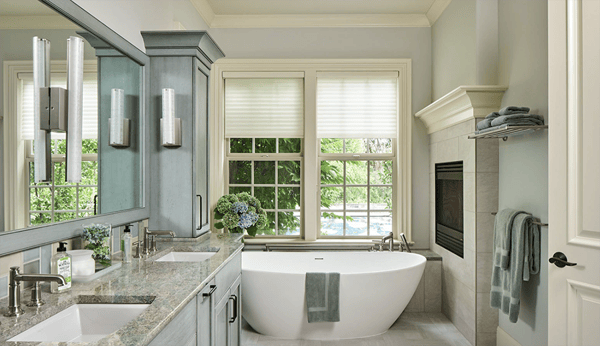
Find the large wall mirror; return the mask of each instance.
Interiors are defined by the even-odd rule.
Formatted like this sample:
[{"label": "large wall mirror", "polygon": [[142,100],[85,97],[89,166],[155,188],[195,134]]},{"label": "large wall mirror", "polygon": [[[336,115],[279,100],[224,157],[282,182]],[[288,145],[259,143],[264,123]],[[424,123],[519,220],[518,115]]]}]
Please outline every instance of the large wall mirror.
[{"label": "large wall mirror", "polygon": [[[147,154],[144,148],[146,129],[143,115],[147,104],[147,56],[70,0],[0,0],[0,15],[4,23],[0,32],[0,56],[3,62],[3,71],[2,164],[2,206],[0,210],[0,255],[76,235],[82,224],[92,222],[105,222],[120,224],[145,218],[149,215],[145,207],[147,184],[144,174],[147,163]],[[81,179],[78,183],[66,181],[68,136],[60,131],[49,132],[49,171],[46,181],[36,182],[36,153],[35,132],[39,126],[34,119],[34,91],[39,89],[34,87],[34,36],[49,41],[50,86],[66,88],[68,75],[67,62],[67,41],[71,36],[83,40],[83,59]],[[116,127],[113,119],[120,121]]]}]

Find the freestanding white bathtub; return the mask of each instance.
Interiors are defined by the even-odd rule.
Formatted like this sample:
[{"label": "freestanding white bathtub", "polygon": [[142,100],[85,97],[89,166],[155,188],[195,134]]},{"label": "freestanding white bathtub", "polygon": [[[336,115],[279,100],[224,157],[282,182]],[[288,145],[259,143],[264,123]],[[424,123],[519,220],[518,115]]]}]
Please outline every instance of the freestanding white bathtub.
[{"label": "freestanding white bathtub", "polygon": [[[386,252],[242,252],[242,313],[247,322],[258,332],[264,335],[288,339],[304,339],[321,340],[358,338],[376,335],[386,332],[400,315],[412,297],[422,276],[426,262],[426,258],[418,254],[399,252],[392,253]],[[305,295],[305,272],[340,272],[340,322],[308,323]]]}]

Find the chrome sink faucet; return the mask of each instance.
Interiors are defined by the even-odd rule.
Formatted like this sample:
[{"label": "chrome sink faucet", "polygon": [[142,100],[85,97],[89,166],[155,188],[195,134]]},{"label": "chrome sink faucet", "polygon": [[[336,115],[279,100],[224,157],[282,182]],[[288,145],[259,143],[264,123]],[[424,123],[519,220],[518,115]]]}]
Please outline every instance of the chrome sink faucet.
[{"label": "chrome sink faucet", "polygon": [[142,232],[143,246],[143,255],[149,255],[149,254],[157,251],[156,246],[156,236],[161,235],[168,235],[175,238],[175,233],[171,231],[160,231],[156,230],[152,231],[147,228],[149,227],[144,227]]},{"label": "chrome sink faucet", "polygon": [[32,291],[32,301],[26,305],[31,306],[38,306],[42,305],[40,288],[39,286],[39,282],[47,282],[52,281],[56,282],[61,286],[66,285],[63,275],[53,274],[20,274],[18,265],[10,268],[9,285],[9,289],[8,312],[4,316],[8,317],[21,316],[25,311],[21,308],[20,293],[20,281],[28,281],[35,282],[35,285]]}]

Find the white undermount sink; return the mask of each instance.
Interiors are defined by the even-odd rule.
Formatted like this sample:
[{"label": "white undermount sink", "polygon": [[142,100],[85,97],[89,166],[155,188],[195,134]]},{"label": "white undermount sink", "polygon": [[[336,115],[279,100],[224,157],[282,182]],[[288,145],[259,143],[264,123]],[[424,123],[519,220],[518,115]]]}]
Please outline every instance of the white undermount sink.
[{"label": "white undermount sink", "polygon": [[156,260],[158,262],[200,262],[206,260],[210,258],[216,254],[216,252],[171,252],[161,257]]},{"label": "white undermount sink", "polygon": [[77,304],[68,308],[7,341],[36,342],[92,342],[97,341],[116,331],[141,314],[150,304]]}]

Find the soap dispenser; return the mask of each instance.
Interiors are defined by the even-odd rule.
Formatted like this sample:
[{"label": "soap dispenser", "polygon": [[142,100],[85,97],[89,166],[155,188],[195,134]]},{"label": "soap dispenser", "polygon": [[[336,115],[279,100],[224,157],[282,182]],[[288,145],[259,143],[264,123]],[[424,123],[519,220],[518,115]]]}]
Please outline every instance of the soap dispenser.
[{"label": "soap dispenser", "polygon": [[130,229],[131,225],[126,225],[122,235],[121,238],[121,249],[123,257],[122,261],[125,263],[129,263],[132,262],[132,240],[131,231]]},{"label": "soap dispenser", "polygon": [[66,242],[60,242],[56,254],[52,256],[51,263],[51,274],[58,274],[62,275],[66,284],[58,287],[58,283],[54,282],[51,283],[51,293],[61,293],[66,291],[71,288],[72,271],[72,257],[67,253]]}]

